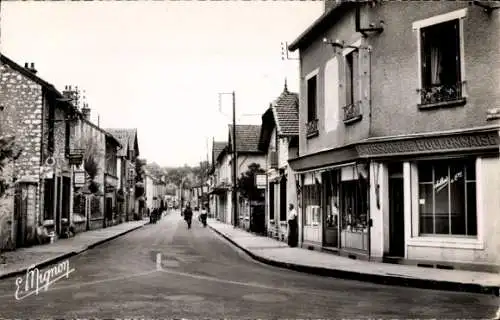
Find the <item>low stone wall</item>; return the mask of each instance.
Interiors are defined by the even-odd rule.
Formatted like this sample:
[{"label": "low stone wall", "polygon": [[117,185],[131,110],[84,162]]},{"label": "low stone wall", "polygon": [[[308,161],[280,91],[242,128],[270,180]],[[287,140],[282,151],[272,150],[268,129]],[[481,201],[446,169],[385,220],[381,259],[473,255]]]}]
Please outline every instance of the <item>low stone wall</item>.
[{"label": "low stone wall", "polygon": [[90,230],[101,229],[103,226],[103,219],[105,218],[99,218],[95,219],[92,219],[90,222]]},{"label": "low stone wall", "polygon": [[86,225],[85,221],[80,221],[82,222],[75,222],[74,225],[75,229],[75,233],[85,232],[86,230]]}]

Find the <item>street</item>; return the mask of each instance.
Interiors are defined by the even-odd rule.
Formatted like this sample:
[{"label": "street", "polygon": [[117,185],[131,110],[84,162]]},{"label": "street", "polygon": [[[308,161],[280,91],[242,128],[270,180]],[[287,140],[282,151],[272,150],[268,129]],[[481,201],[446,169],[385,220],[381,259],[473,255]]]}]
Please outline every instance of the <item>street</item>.
[{"label": "street", "polygon": [[[232,318],[491,318],[498,307],[498,298],[492,296],[414,289],[327,278],[271,267],[255,262],[194,218],[192,227],[189,231],[179,212],[172,212],[156,224],[151,224],[69,259],[69,265],[76,270],[66,278],[59,280],[47,290],[20,300],[15,299],[15,278],[8,278],[0,281],[0,318],[52,317],[62,318],[87,317],[133,317]],[[157,268],[157,253],[161,253],[161,269]]]}]

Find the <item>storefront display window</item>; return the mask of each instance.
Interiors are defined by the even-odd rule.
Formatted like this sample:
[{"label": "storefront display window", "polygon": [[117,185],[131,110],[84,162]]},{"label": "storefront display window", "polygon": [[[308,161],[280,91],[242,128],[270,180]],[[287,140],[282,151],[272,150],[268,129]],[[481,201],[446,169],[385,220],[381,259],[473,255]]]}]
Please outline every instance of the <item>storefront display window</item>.
[{"label": "storefront display window", "polygon": [[421,235],[452,235],[477,236],[476,207],[476,193],[475,160],[449,160],[447,161],[424,161],[418,163],[419,196],[418,200],[419,206],[419,229]]},{"label": "storefront display window", "polygon": [[314,226],[319,225],[320,221],[320,202],[321,188],[320,190],[321,185],[313,184],[315,185],[306,185],[303,187],[303,191],[302,195],[304,203],[305,213],[305,226]]},{"label": "storefront display window", "polygon": [[350,231],[364,231],[367,227],[367,214],[368,210],[367,205],[367,197],[368,195],[367,184],[362,183],[358,180],[354,180],[352,181],[346,181],[342,182],[342,195],[344,219],[342,219],[342,229],[346,229]]}]

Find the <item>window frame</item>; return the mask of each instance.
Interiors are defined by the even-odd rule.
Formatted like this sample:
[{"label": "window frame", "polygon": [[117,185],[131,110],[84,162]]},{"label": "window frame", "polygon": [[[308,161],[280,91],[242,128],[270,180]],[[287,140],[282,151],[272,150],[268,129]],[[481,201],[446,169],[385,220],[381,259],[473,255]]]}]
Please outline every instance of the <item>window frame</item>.
[{"label": "window frame", "polygon": [[445,102],[442,105],[457,105],[457,103],[461,105],[464,103],[468,96],[466,90],[465,56],[464,41],[464,20],[467,16],[468,12],[467,8],[461,9],[419,20],[412,23],[412,28],[415,34],[417,43],[417,72],[418,86],[417,90],[418,96],[418,103],[419,108],[423,109],[435,107],[434,104],[426,105],[421,105],[421,101],[420,92],[423,87],[422,68],[422,48],[421,29],[433,26],[442,23],[458,19],[459,49],[460,70],[459,74],[460,80],[462,84],[461,89],[461,97],[455,101]]},{"label": "window frame", "polygon": [[[319,115],[318,108],[319,92],[318,94],[319,88],[319,68],[317,68],[308,74],[304,77],[305,83],[305,97],[306,113],[305,117],[306,121],[305,120],[306,128],[306,137],[311,138],[317,136],[319,133]],[[315,77],[316,78],[315,101],[315,119],[311,120],[309,118],[309,80]],[[314,122],[316,120],[316,128],[318,129],[311,133],[308,133],[308,128],[310,123]]]},{"label": "window frame", "polygon": [[[360,48],[363,44],[363,39],[361,38],[349,44],[349,47],[342,50],[343,72],[342,83],[343,89],[341,93],[343,97],[341,106],[342,108],[342,118],[345,124],[349,124],[362,119],[362,113],[361,102],[363,95],[363,90],[360,72],[360,64],[361,50]],[[347,79],[347,57],[351,55],[353,58],[352,64],[351,81],[352,104],[358,109],[358,114],[355,116],[347,118],[345,114],[345,111],[349,104],[347,102],[347,94],[346,90],[349,79]],[[353,53],[357,52],[357,59],[354,59]]]},{"label": "window frame", "polygon": [[[464,185],[464,204],[465,234],[452,234],[452,222],[451,218],[452,214],[451,203],[452,205],[451,190],[452,164],[446,163],[447,174],[446,177],[446,181],[448,204],[448,211],[447,215],[448,223],[448,233],[436,233],[436,185],[437,181],[436,172],[436,165],[440,162],[434,161],[421,161],[420,163],[428,162],[431,170],[430,172],[432,181],[426,181],[424,182],[418,181],[419,188],[418,192],[418,196],[420,199],[420,185],[432,185],[432,201],[433,205],[432,212],[433,233],[424,233],[420,230],[421,226],[421,221],[420,221],[422,213],[419,208],[418,214],[419,218],[419,228],[418,233],[419,237],[439,237],[443,236],[448,237],[461,237],[471,239],[476,239],[478,231],[477,222],[477,205],[476,207],[477,199],[474,204],[475,207],[476,205],[475,212],[476,227],[475,225],[476,235],[471,235],[467,234],[468,226],[468,202],[467,196],[470,183],[474,183],[474,189],[476,189],[477,179],[475,172],[475,162],[474,165],[474,174],[475,178],[472,180],[467,178],[467,172],[464,171],[463,181]],[[465,168],[465,160],[463,164],[462,170]],[[444,164],[444,161],[439,161],[443,164]],[[453,168],[459,168],[457,165]]]},{"label": "window frame", "polygon": [[[485,246],[483,221],[484,217],[484,206],[483,191],[484,187],[482,178],[484,174],[483,169],[482,158],[478,156],[475,160],[476,180],[476,213],[477,235],[475,238],[471,237],[438,235],[424,236],[419,236],[419,219],[418,188],[418,169],[415,161],[405,162],[403,167],[405,183],[405,199],[410,199],[410,201],[405,201],[405,219],[406,223],[405,236],[406,248],[411,247],[420,247],[475,250],[484,250]],[[407,256],[406,249],[405,250],[405,256]]]}]

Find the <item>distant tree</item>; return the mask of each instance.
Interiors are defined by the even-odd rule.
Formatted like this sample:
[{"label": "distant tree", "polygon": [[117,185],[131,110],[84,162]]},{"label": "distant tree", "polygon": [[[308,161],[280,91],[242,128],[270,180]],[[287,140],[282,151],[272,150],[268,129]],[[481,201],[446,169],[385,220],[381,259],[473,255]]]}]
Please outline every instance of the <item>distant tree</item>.
[{"label": "distant tree", "polygon": [[145,166],[147,165],[147,161],[144,159],[137,159],[135,163],[135,167],[136,175],[135,180],[136,178],[136,182],[143,182],[145,177]]},{"label": "distant tree", "polygon": [[156,178],[160,179],[161,177],[166,176],[167,170],[156,163],[154,162],[146,164],[146,168],[149,173]]},{"label": "distant tree", "polygon": [[265,173],[265,170],[261,168],[259,164],[255,163],[251,163],[248,167],[247,171],[241,174],[241,175],[237,180],[237,189],[242,197],[248,200],[256,200],[262,198],[262,192],[255,184],[255,175]]},{"label": "distant tree", "polygon": [[86,136],[82,136],[77,142],[78,148],[83,150],[83,167],[89,178],[89,189],[92,193],[96,193],[99,189],[99,184],[96,180],[97,175],[98,175],[100,170],[102,170],[100,162],[105,155],[103,150],[100,149],[98,143],[94,137],[90,135]]}]

